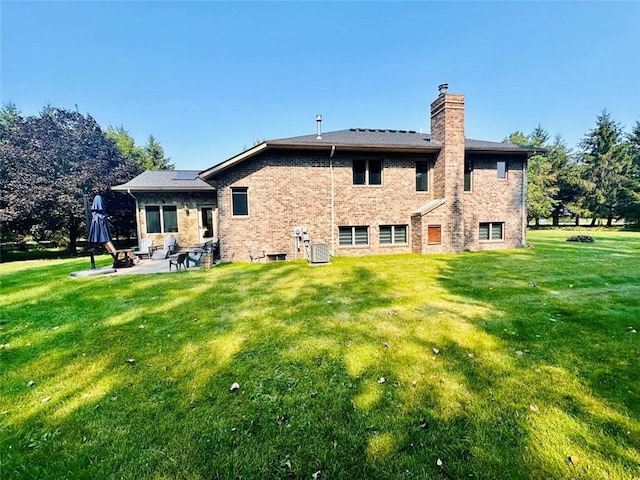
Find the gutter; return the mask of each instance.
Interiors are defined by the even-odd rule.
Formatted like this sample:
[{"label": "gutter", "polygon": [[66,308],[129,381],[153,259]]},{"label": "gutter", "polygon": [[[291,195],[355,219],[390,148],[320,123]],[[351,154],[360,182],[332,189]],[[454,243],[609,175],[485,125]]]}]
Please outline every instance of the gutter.
[{"label": "gutter", "polygon": [[335,241],[335,182],[333,164],[333,157],[337,148],[334,144],[331,148],[330,159],[330,166],[331,188],[331,251],[331,255],[335,256],[336,252]]},{"label": "gutter", "polygon": [[138,199],[132,193],[130,189],[127,189],[127,193],[135,200],[135,210],[136,224],[138,241],[138,245],[140,245],[141,241],[141,226],[140,222],[139,205]]}]

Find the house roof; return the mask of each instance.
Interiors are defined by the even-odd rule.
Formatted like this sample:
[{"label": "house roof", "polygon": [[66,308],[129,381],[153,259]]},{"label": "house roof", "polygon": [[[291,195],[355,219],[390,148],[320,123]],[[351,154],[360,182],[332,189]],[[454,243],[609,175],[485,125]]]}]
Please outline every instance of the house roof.
[{"label": "house roof", "polygon": [[[351,129],[322,133],[321,138],[317,138],[317,134],[278,139],[266,141],[199,173],[202,178],[209,178],[251,157],[268,148],[280,148],[326,150],[330,151],[334,149],[344,151],[426,153],[440,151],[443,143],[433,139],[428,134],[404,130],[351,128]],[[531,154],[537,151],[531,148],[519,146],[514,144],[465,139],[465,151],[496,153],[522,153]]]},{"label": "house roof", "polygon": [[198,175],[200,171],[194,170],[147,170],[126,183],[112,187],[112,190],[125,192],[164,191],[212,191],[216,189],[213,186],[203,180]]},{"label": "house roof", "polygon": [[412,215],[423,216],[430,212],[434,210],[445,203],[447,199],[440,198],[438,199],[434,199],[428,202],[420,207],[412,213]]}]

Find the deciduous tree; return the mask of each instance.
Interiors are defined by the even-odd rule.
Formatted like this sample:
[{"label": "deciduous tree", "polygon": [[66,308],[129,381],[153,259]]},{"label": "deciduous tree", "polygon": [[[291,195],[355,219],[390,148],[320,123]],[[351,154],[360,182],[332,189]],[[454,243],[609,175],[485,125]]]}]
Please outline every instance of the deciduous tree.
[{"label": "deciduous tree", "polygon": [[[5,227],[19,234],[33,233],[43,235],[47,232],[64,232],[69,238],[69,250],[75,252],[78,237],[82,235],[85,220],[83,194],[108,194],[111,186],[128,181],[140,171],[137,164],[123,157],[113,142],[109,140],[93,118],[76,112],[48,106],[44,108],[38,116],[23,117],[17,114],[7,123],[8,115],[3,115],[3,120],[0,124],[0,157],[2,161],[3,179],[0,185],[0,211]],[[112,196],[112,203],[107,207],[113,212],[120,208],[131,208],[131,201],[124,195]],[[123,226],[115,224],[113,229],[118,232]]]}]

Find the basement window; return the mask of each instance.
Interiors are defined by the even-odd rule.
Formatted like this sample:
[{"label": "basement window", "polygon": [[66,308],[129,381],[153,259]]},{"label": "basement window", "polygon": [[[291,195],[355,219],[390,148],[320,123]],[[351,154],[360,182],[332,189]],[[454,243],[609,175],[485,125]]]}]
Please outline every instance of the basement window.
[{"label": "basement window", "polygon": [[499,241],[504,240],[504,222],[485,222],[479,224],[479,241]]},{"label": "basement window", "polygon": [[339,246],[365,246],[369,244],[368,230],[368,226],[347,226],[343,227],[339,227]]},{"label": "basement window", "polygon": [[407,225],[381,225],[379,228],[379,240],[380,244],[386,245],[395,244],[407,244]]}]

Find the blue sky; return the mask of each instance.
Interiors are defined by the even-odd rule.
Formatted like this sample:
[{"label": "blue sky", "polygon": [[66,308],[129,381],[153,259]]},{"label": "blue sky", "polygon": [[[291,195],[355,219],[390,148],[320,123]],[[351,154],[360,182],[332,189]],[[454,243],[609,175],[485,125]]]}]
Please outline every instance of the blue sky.
[{"label": "blue sky", "polygon": [[315,133],[315,114],[323,114],[323,131],[357,127],[429,130],[429,104],[436,96],[439,83],[449,82],[449,91],[466,95],[466,137],[499,142],[513,130],[531,131],[539,123],[553,135],[561,134],[571,148],[594,126],[596,117],[605,107],[628,131],[640,116],[640,2],[225,2],[16,2],[3,0],[0,5],[1,25],[0,97],[3,103],[13,102],[24,115],[37,114],[46,103],[92,115],[102,127],[123,125],[140,145],[153,134],[179,169],[205,169],[253,145],[254,141]]}]

